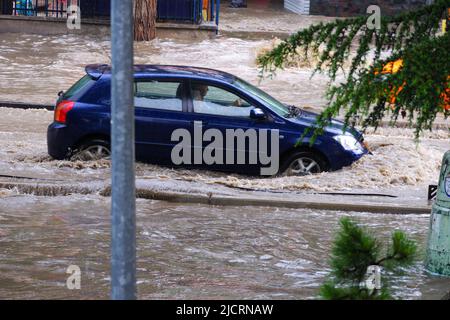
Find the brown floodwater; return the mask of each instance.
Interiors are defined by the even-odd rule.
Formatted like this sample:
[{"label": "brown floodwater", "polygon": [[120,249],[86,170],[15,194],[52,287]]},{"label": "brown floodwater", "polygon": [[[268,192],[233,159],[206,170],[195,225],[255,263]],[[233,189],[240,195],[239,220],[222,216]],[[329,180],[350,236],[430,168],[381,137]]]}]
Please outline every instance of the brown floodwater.
[{"label": "brown floodwater", "polygon": [[[381,188],[385,190],[406,186],[426,188],[430,184],[436,184],[443,154],[450,148],[450,122],[444,120],[448,127],[423,134],[421,145],[412,140],[414,130],[401,128],[380,128],[376,133],[368,132],[366,138],[375,155],[365,157],[353,165],[337,172],[308,177],[285,177],[273,179],[261,179],[181,170],[175,171],[141,165],[138,170],[142,176],[162,176],[173,179],[204,181],[206,185],[216,184],[256,189],[268,189],[328,191]],[[57,92],[68,88],[84,73],[85,64],[109,62],[110,41],[108,37],[83,36],[73,35],[51,36],[0,33],[0,101],[17,101],[52,104]],[[312,70],[305,66],[291,67],[279,72],[274,78],[265,78],[261,82],[255,60],[257,53],[274,45],[272,40],[252,40],[222,36],[212,39],[157,39],[153,42],[135,43],[135,63],[145,63],[190,65],[216,68],[233,73],[261,87],[284,102],[320,110],[326,101],[323,97],[327,81],[326,77],[320,74],[311,78]],[[48,175],[62,174],[70,177],[91,176],[104,176],[109,169],[108,165],[101,164],[65,163],[51,161],[46,152],[46,127],[52,121],[53,113],[46,111],[21,111],[1,108],[0,113],[0,170],[3,174]],[[293,19],[298,15],[288,15]]]},{"label": "brown floodwater", "polygon": [[[428,215],[390,215],[250,207],[245,208],[174,204],[159,201],[137,200],[137,260],[138,298],[143,299],[308,299],[317,298],[318,289],[330,270],[328,262],[331,243],[340,217],[351,216],[386,243],[391,232],[397,229],[404,230],[418,242],[421,252],[416,264],[403,270],[398,278],[389,277],[395,297],[405,299],[421,299],[440,298],[450,290],[450,279],[427,275],[422,262],[428,226]],[[0,298],[7,299],[27,298],[32,299],[92,299],[109,298],[110,225],[109,220],[109,199],[97,196],[41,197],[20,195],[12,191],[0,190]],[[81,270],[81,290],[69,290],[66,286],[68,265],[78,265]]]},{"label": "brown floodwater", "polygon": [[[157,201],[137,200],[138,254],[138,282],[139,298],[146,299],[184,298],[189,299],[240,298],[255,299],[292,299],[315,298],[319,287],[329,271],[328,262],[330,246],[339,218],[348,214],[336,212],[250,207],[244,208],[173,204]],[[38,197],[0,189],[0,298],[10,299],[25,298],[75,298],[88,299],[107,298],[109,290],[109,199],[95,195],[59,197]],[[366,137],[375,153],[340,171],[308,177],[289,177],[262,179],[200,171],[176,170],[138,163],[137,169],[138,178],[199,183],[205,191],[220,186],[299,191],[367,190],[392,191],[417,189],[426,191],[426,186],[436,182],[443,153],[450,147],[450,131],[446,129],[426,133],[418,146],[412,139],[412,130],[382,128],[375,133],[368,133]],[[85,36],[47,36],[0,33],[0,100],[52,104],[59,90],[65,90],[83,75],[85,64],[109,62],[109,39]],[[284,102],[316,108],[323,106],[326,78],[320,75],[311,79],[311,68],[288,68],[272,79],[259,80],[255,60],[257,53],[273,44],[268,40],[246,40],[224,36],[201,41],[163,39],[135,45],[136,63],[160,63],[212,67],[233,73],[263,88]],[[108,161],[84,163],[51,160],[46,151],[46,127],[52,121],[53,113],[43,110],[17,110],[0,108],[0,175],[15,175],[77,181],[107,179],[110,170]],[[396,297],[408,299],[439,298],[450,290],[450,279],[427,275],[421,263],[423,252],[417,263],[404,271],[402,276],[393,281]],[[429,217],[425,215],[398,216],[361,213],[351,213],[358,221],[386,239],[397,228],[407,231],[424,249]],[[81,268],[82,277],[81,291],[66,289],[66,267],[74,264]]]},{"label": "brown floodwater", "polygon": [[[110,63],[110,42],[108,37],[81,36],[75,35],[50,36],[0,33],[0,100],[51,104],[55,101],[57,92],[67,89],[84,74],[84,66],[91,63]],[[321,106],[325,101],[322,97],[326,77],[319,75],[310,81],[311,70],[290,70],[280,73],[276,79],[266,79],[260,83],[259,72],[254,61],[261,48],[270,46],[272,40],[246,40],[221,36],[213,39],[200,40],[196,39],[157,39],[153,42],[135,43],[135,63],[189,65],[215,68],[235,74],[265,89],[287,103],[299,104],[303,106]]]}]

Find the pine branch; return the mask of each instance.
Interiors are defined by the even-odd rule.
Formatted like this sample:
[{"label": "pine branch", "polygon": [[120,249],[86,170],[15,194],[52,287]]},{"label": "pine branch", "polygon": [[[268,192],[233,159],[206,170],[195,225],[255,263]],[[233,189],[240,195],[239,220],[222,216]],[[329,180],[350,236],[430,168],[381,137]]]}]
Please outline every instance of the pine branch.
[{"label": "pine branch", "polygon": [[[277,69],[283,69],[286,61],[295,56],[303,55],[307,59],[314,53],[318,58],[313,74],[317,72],[326,73],[330,79],[326,95],[328,102],[326,108],[317,119],[317,128],[308,130],[303,137],[312,133],[313,139],[322,133],[322,129],[330,123],[332,117],[337,117],[343,110],[346,125],[356,116],[361,116],[363,128],[377,125],[387,114],[391,114],[391,124],[395,123],[401,111],[407,113],[410,127],[415,126],[415,135],[418,139],[422,131],[431,129],[438,113],[442,113],[446,119],[450,114],[450,66],[448,56],[450,42],[449,33],[443,36],[438,36],[439,24],[450,4],[450,0],[437,0],[434,4],[390,18],[382,18],[380,30],[371,30],[366,25],[366,17],[343,19],[328,23],[321,23],[302,30],[291,36],[272,50],[259,57],[257,62],[263,75],[268,73],[272,75]],[[403,67],[395,74],[388,74],[381,72],[386,64],[399,59],[403,59]],[[345,82],[338,85],[333,84],[342,69],[348,71]],[[357,51],[352,50],[356,42]],[[382,53],[386,56],[383,60]]]},{"label": "pine branch", "polygon": [[369,290],[360,284],[365,280],[367,272],[369,266],[382,266],[387,269],[395,271],[395,267],[410,265],[414,260],[417,248],[415,242],[409,239],[406,234],[400,231],[395,231],[392,235],[392,244],[385,257],[379,258],[381,250],[380,243],[363,228],[359,226],[348,217],[340,219],[340,228],[333,245],[331,263],[332,271],[329,279],[320,287],[320,294],[322,298],[327,299],[339,300],[360,299],[392,299],[387,282],[384,278],[384,285],[378,290]]}]

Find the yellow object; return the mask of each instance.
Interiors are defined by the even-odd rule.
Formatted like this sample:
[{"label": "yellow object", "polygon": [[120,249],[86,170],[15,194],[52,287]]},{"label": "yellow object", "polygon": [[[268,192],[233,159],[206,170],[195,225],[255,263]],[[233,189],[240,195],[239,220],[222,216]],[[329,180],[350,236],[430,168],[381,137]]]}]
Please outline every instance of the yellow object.
[{"label": "yellow object", "polygon": [[203,0],[202,13],[204,22],[205,21],[209,21],[209,7],[210,3],[209,0]]},{"label": "yellow object", "polygon": [[446,33],[447,25],[447,20],[442,20],[442,33],[444,34]]},{"label": "yellow object", "polygon": [[402,59],[398,59],[398,60],[391,62],[388,63],[383,67],[382,74],[394,74],[398,72],[403,65],[403,61]]},{"label": "yellow object", "polygon": [[[381,74],[394,74],[398,72],[403,66],[403,59],[399,59],[395,61],[389,62],[382,68]],[[389,92],[389,101],[392,105],[395,104],[396,98],[398,94],[402,91],[405,83],[397,88],[391,88],[391,92]],[[444,102],[443,107],[444,110],[450,110],[450,86],[441,94]],[[376,74],[380,73],[377,70],[375,73]],[[450,75],[448,78],[450,84]]]}]

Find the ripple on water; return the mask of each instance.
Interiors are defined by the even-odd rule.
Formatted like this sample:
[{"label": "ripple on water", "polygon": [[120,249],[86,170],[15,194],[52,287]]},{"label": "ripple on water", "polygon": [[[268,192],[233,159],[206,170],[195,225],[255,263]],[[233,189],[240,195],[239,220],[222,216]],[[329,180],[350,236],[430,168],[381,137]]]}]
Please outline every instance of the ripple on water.
[{"label": "ripple on water", "polygon": [[[139,200],[137,204],[138,281],[140,298],[173,298],[196,299],[208,298],[291,299],[314,298],[330,270],[328,264],[331,242],[335,234],[339,217],[350,215],[379,237],[387,239],[394,229],[407,230],[423,249],[425,244],[429,217],[425,215],[412,215],[404,216],[358,213],[347,213],[305,210],[248,207],[244,208],[173,204],[157,201]],[[18,195],[17,197],[4,197],[0,203],[0,246],[4,248],[0,254],[0,298],[107,298],[109,289],[109,243],[110,239],[109,220],[110,199],[92,195],[50,198]],[[435,297],[450,286],[450,280],[439,280],[425,273],[422,264],[418,263],[412,267],[405,269],[403,275],[393,281],[395,293],[398,297],[411,299]],[[67,265],[78,264],[85,275],[81,292],[67,291],[64,286]]]}]

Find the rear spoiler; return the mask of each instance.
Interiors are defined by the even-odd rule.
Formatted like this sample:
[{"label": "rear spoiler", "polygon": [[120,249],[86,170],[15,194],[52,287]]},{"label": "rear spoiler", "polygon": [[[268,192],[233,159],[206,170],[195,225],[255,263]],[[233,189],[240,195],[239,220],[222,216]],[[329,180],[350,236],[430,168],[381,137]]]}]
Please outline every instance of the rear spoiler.
[{"label": "rear spoiler", "polygon": [[93,80],[98,80],[103,74],[106,70],[110,68],[111,67],[107,64],[92,64],[86,66],[85,69],[86,74],[90,76]]}]

